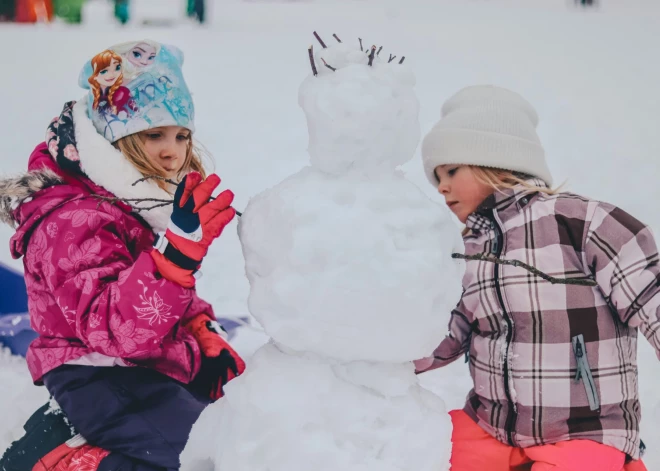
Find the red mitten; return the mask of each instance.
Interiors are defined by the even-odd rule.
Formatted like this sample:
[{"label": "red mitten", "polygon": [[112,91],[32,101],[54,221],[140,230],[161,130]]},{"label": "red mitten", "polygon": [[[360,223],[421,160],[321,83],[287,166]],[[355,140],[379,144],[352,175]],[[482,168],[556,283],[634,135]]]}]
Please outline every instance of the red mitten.
[{"label": "red mitten", "polygon": [[215,321],[210,320],[207,315],[201,314],[183,325],[196,339],[202,351],[202,364],[198,374],[191,383],[191,386],[215,401],[223,397],[224,393],[223,389],[224,385],[245,371],[245,363],[235,350],[228,344],[223,335],[224,329]]},{"label": "red mitten", "polygon": [[223,191],[214,201],[210,199],[213,192],[222,181],[215,173],[203,181],[199,172],[191,172],[180,182],[175,193],[171,220],[164,235],[160,235],[156,242],[156,250],[151,252],[161,275],[165,278],[187,288],[193,287],[195,283],[195,275],[212,242],[221,234],[224,228],[234,217],[236,213],[231,206],[234,196],[230,190]]}]

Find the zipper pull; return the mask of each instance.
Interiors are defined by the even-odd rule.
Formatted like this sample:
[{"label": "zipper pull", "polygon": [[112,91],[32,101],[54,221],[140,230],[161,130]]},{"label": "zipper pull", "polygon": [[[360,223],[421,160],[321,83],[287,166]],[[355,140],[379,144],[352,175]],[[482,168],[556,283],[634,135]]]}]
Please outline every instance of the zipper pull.
[{"label": "zipper pull", "polygon": [[495,228],[495,222],[491,220],[491,229],[493,230],[494,236],[491,251],[492,254],[497,254],[499,249],[499,241]]},{"label": "zipper pull", "polygon": [[581,343],[577,342],[575,348],[575,354],[577,362],[577,370],[575,380],[576,382],[579,381],[582,376],[582,372],[583,366],[582,362],[583,354],[582,347]]}]

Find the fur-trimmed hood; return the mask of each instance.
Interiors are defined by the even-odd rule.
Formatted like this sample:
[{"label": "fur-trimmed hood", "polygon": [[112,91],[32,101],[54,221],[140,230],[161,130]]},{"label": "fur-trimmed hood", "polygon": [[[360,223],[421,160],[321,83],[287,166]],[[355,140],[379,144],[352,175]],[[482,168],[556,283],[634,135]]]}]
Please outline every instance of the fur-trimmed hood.
[{"label": "fur-trimmed hood", "polygon": [[22,203],[31,199],[35,193],[52,186],[62,184],[62,179],[58,174],[51,170],[44,168],[45,169],[26,173],[19,176],[6,178],[0,180],[0,221],[14,228],[18,225],[15,216],[15,211]]}]

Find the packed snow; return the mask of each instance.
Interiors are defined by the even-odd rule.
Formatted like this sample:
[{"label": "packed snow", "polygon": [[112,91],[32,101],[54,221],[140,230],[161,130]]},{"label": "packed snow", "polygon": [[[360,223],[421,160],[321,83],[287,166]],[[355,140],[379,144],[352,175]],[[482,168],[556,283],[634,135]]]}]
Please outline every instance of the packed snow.
[{"label": "packed snow", "polygon": [[[3,49],[3,63],[11,65],[1,77],[3,111],[0,153],[2,174],[23,171],[29,153],[43,137],[48,120],[59,113],[64,102],[84,95],[77,85],[77,74],[83,62],[104,47],[125,40],[145,37],[178,45],[186,54],[184,72],[197,102],[197,137],[213,154],[224,185],[236,193],[235,207],[245,209],[251,199],[309,165],[308,127],[298,102],[300,82],[311,72],[307,53],[312,31],[337,33],[345,44],[362,36],[366,48],[378,39],[384,43],[384,52],[406,57],[405,63],[415,75],[422,134],[439,119],[441,103],[458,89],[470,84],[493,83],[518,91],[535,105],[540,115],[539,131],[556,182],[567,181],[567,189],[622,206],[660,234],[657,176],[660,172],[660,142],[657,138],[660,72],[654,46],[660,43],[659,4],[648,0],[601,0],[599,10],[575,9],[572,1],[559,0],[474,2],[467,0],[433,0],[334,2],[248,2],[219,0],[213,4],[213,23],[203,28],[193,28],[186,22],[169,29],[110,25],[96,17],[92,27],[0,25],[0,43],[22,45]],[[241,245],[235,227],[227,229],[206,260],[198,289],[222,316],[248,317],[249,284]],[[21,426],[29,414],[48,399],[44,388],[33,387],[23,360],[0,356],[0,450],[21,434]],[[660,433],[655,425],[660,421],[658,359],[644,339],[639,350],[640,393],[643,407],[642,437],[648,447],[645,461],[649,470],[660,469]],[[471,384],[466,365],[459,361],[448,367],[420,376],[421,383],[442,397],[448,409],[461,407]],[[234,343],[247,358],[269,339],[256,321],[241,329]],[[418,151],[413,159],[401,167],[403,174],[429,196],[441,202],[424,177]],[[219,424],[206,422],[208,433],[190,444],[200,450],[216,449]],[[263,408],[269,399],[269,384],[257,384],[252,394],[263,394]],[[22,263],[10,260],[7,250],[0,252],[0,260],[20,269]],[[6,245],[12,230],[0,226],[0,238]],[[407,313],[401,313],[400,322],[407,329]],[[319,75],[331,72],[318,62]],[[437,333],[438,343],[447,330],[444,326]],[[361,228],[356,226],[351,237],[359,237]],[[333,40],[330,34],[321,33],[328,44]],[[238,420],[228,426],[241,431]],[[211,462],[200,460],[199,471]]]},{"label": "packed snow", "polygon": [[450,447],[451,425],[444,403],[439,397],[420,386],[410,364],[350,362],[339,363],[311,354],[299,354],[269,343],[257,351],[250,362],[250,370],[226,388],[226,398],[207,409],[193,429],[190,442],[182,457],[184,471],[197,471],[213,462],[215,470],[228,469],[237,471],[332,470],[362,471],[447,470]]},{"label": "packed snow", "polygon": [[[300,102],[309,123],[309,150],[312,164],[251,199],[238,227],[251,289],[249,309],[273,339],[292,348],[349,361],[355,360],[404,362],[423,357],[437,345],[436,333],[444,328],[461,292],[461,273],[450,253],[463,251],[462,241],[446,207],[437,205],[394,170],[397,166],[412,159],[419,140],[418,102],[413,90],[415,76],[403,66],[380,61],[369,67],[367,55],[356,46],[338,45],[322,50],[338,71],[307,77],[300,87]],[[407,322],[400,322],[404,312]]]},{"label": "packed snow", "polygon": [[272,338],[297,350],[314,352],[345,360],[388,361],[409,361],[425,356],[437,346],[437,332],[446,328],[451,310],[455,306],[461,291],[460,276],[450,253],[462,251],[462,241],[446,209],[433,203],[413,185],[397,175],[371,179],[357,176],[335,177],[309,167],[251,200],[240,223],[240,233],[243,240],[247,274],[253,287],[248,301],[250,310]]},{"label": "packed snow", "polygon": [[349,171],[370,174],[383,171],[388,171],[411,160],[420,138],[419,103],[414,93],[415,77],[407,66],[389,62],[384,58],[387,53],[376,54],[370,59],[370,47],[365,51],[360,49],[356,41],[337,44],[334,38],[325,38],[330,46],[325,48],[318,46],[315,61],[318,77],[311,72],[300,87],[299,102],[305,113],[310,136],[308,148],[313,166],[322,171],[336,175]]},{"label": "packed snow", "polygon": [[[438,205],[395,170],[413,157],[420,135],[414,75],[404,66],[384,62],[352,45],[334,44],[316,57],[336,69],[320,75],[314,70],[301,84],[299,101],[309,122],[311,165],[251,199],[238,225],[251,289],[248,308],[274,341],[255,352],[249,370],[227,388],[226,399],[210,407],[192,431],[190,445],[183,456],[183,468],[193,470],[200,459],[209,459],[216,469],[255,471],[327,470],[370,471],[440,470],[449,468],[451,424],[442,399],[420,386],[411,362],[428,354],[437,344],[437,333],[448,324],[449,314],[460,298],[464,264],[453,260],[450,254],[463,251],[462,240],[447,208]],[[206,453],[196,447],[208,434],[208,426],[215,426],[216,445]],[[262,399],[265,386],[268,390],[268,401]]]}]

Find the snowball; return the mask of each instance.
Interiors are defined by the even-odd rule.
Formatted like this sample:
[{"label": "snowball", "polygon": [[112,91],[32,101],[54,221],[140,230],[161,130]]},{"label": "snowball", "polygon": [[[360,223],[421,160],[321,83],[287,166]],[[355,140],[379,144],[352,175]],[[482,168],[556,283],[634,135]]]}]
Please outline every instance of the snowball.
[{"label": "snowball", "polygon": [[[391,170],[409,161],[413,156],[420,138],[420,127],[418,118],[419,104],[414,92],[415,78],[405,64],[398,64],[398,60],[388,64],[384,58],[385,52],[375,59],[372,66],[368,65],[369,58],[366,53],[345,44],[339,44],[329,48],[317,50],[315,60],[319,74],[315,77],[312,73],[302,84],[299,91],[299,103],[306,115],[309,131],[309,150],[312,165],[325,172],[337,175],[353,172],[371,174]],[[338,70],[334,72],[323,65],[322,59]]]},{"label": "snowball", "polygon": [[460,297],[464,264],[451,258],[452,252],[463,252],[462,239],[446,208],[435,204],[415,186],[396,173],[374,179],[356,175],[349,177],[336,177],[308,167],[251,200],[238,225],[250,284],[249,309],[271,338],[290,348],[348,361],[407,362],[429,355],[446,332],[449,316]]},{"label": "snowball", "polygon": [[[273,343],[256,352],[246,372],[227,386],[225,398],[208,408],[194,427],[187,447],[182,456],[182,471],[205,469],[241,471],[373,471],[442,471],[448,469],[450,449],[451,422],[442,400],[419,386],[411,364],[338,364],[310,354],[298,355],[283,352]],[[208,446],[208,437],[223,445],[219,447]]]}]

